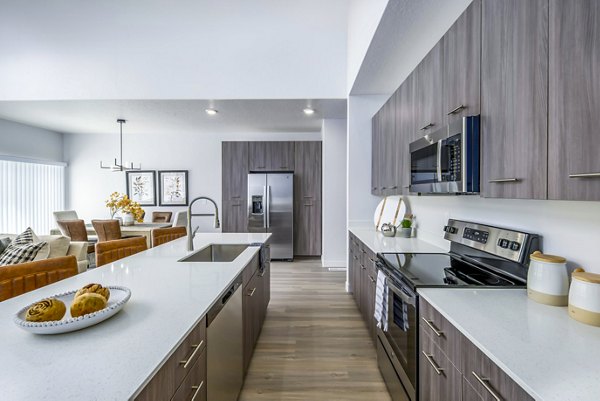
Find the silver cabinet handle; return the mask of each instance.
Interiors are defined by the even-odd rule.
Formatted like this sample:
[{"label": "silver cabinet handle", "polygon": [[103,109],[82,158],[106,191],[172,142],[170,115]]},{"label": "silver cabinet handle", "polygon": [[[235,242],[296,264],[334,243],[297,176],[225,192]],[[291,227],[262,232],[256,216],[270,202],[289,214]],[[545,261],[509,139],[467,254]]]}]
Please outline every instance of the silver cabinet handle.
[{"label": "silver cabinet handle", "polygon": [[195,344],[191,346],[194,350],[190,356],[187,360],[183,360],[179,362],[180,365],[184,365],[183,368],[187,369],[191,362],[194,358],[196,354],[201,348],[203,344],[203,339],[199,344]]},{"label": "silver cabinet handle", "polygon": [[589,178],[600,177],[600,172],[596,172],[598,173],[583,173],[573,174],[569,174],[569,178]]},{"label": "silver cabinet handle", "polygon": [[364,270],[366,270],[366,267],[362,265],[361,264],[361,268]]},{"label": "silver cabinet handle", "polygon": [[436,124],[432,123],[429,123],[419,129],[420,130],[426,130],[434,126]]},{"label": "silver cabinet handle", "polygon": [[487,378],[483,378],[473,371],[472,370],[472,374],[476,379],[486,390],[496,401],[502,401],[502,399],[496,392],[489,384],[489,379]]},{"label": "silver cabinet handle", "polygon": [[458,112],[466,108],[466,106],[462,104],[448,112],[447,115],[449,116]]},{"label": "silver cabinet handle", "polygon": [[375,283],[375,279],[373,277],[369,275],[370,276],[368,276],[371,282]]},{"label": "silver cabinet handle", "polygon": [[307,207],[311,207],[315,205],[311,204],[306,204],[305,202],[304,206]]},{"label": "silver cabinet handle", "polygon": [[408,186],[403,186],[403,188],[408,189],[410,188],[410,185],[406,185]]},{"label": "silver cabinet handle", "polygon": [[428,354],[424,351],[422,351],[422,353],[433,368],[438,375],[440,375],[443,373],[444,369],[438,366],[434,360],[432,359],[433,355],[429,354]]},{"label": "silver cabinet handle", "polygon": [[203,381],[197,386],[192,386],[191,388],[195,391],[190,401],[195,401],[195,400],[198,395],[204,384],[204,381]]},{"label": "silver cabinet handle", "polygon": [[259,275],[259,277],[264,277],[265,273],[266,275],[266,270],[263,270]]},{"label": "silver cabinet handle", "polygon": [[247,295],[250,297],[252,297],[254,294],[256,290],[256,287],[252,289],[253,290],[248,291]]},{"label": "silver cabinet handle", "polygon": [[518,178],[501,178],[503,179],[497,179],[487,181],[490,183],[509,183],[522,181]]},{"label": "silver cabinet handle", "polygon": [[441,337],[444,333],[445,332],[441,331],[434,326],[433,321],[429,320],[428,320],[424,317],[422,317],[422,319],[427,325],[436,335],[436,336]]}]

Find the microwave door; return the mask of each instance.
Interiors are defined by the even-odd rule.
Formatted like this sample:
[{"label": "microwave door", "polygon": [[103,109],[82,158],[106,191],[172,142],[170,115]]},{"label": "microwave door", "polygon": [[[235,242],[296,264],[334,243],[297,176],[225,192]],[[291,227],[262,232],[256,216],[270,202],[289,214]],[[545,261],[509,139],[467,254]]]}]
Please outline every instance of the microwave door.
[{"label": "microwave door", "polygon": [[439,159],[438,142],[434,143],[411,151],[411,191],[416,192],[432,192],[434,184],[438,182],[438,178],[440,174],[438,161]]}]

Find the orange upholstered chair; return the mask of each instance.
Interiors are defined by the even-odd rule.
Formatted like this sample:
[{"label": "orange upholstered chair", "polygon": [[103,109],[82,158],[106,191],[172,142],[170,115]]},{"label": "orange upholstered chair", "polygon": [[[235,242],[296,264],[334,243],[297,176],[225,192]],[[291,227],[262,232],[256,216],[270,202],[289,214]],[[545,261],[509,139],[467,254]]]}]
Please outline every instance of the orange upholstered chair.
[{"label": "orange upholstered chair", "polygon": [[[71,241],[84,242],[90,242],[88,238],[87,231],[84,220],[77,219],[79,220],[60,220],[56,222],[60,230],[63,235],[71,238]],[[94,244],[88,244],[87,253],[94,253]]]},{"label": "orange upholstered chair", "polygon": [[155,211],[153,212],[152,213],[152,222],[155,223],[167,223],[171,222],[172,212],[165,212]]},{"label": "orange upholstered chair", "polygon": [[174,240],[183,237],[187,235],[187,231],[186,227],[171,227],[167,228],[161,228],[153,229],[151,233],[152,241],[152,247],[154,247]]},{"label": "orange upholstered chair", "polygon": [[75,275],[78,274],[77,258],[73,255],[59,257],[24,263],[4,266],[0,266],[0,301],[8,299]]},{"label": "orange upholstered chair", "polygon": [[147,246],[146,237],[132,237],[123,239],[109,241],[99,242],[95,245],[96,265],[98,267],[146,250]]},{"label": "orange upholstered chair", "polygon": [[92,224],[97,234],[99,242],[116,240],[122,238],[121,230],[119,221],[115,219],[111,220],[92,220]]}]

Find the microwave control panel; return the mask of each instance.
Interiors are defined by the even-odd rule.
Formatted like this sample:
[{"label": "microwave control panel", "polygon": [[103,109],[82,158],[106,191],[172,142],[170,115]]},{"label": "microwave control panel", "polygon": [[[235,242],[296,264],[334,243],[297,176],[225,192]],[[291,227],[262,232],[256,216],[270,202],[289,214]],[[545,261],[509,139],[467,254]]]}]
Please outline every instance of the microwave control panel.
[{"label": "microwave control panel", "polygon": [[461,135],[457,134],[443,141],[442,158],[442,181],[454,182],[455,181],[460,181],[461,177]]}]

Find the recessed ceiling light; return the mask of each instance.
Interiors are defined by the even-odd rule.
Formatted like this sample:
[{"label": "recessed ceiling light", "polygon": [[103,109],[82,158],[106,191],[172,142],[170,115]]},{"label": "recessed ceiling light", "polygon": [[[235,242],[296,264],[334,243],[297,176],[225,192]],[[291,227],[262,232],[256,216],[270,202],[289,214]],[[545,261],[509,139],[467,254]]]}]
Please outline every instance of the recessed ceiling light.
[{"label": "recessed ceiling light", "polygon": [[315,111],[313,108],[307,107],[303,109],[304,114],[308,115],[312,115],[316,112]]},{"label": "recessed ceiling light", "polygon": [[216,115],[218,112],[218,110],[211,108],[207,108],[206,110],[205,108],[205,112],[209,115]]}]

